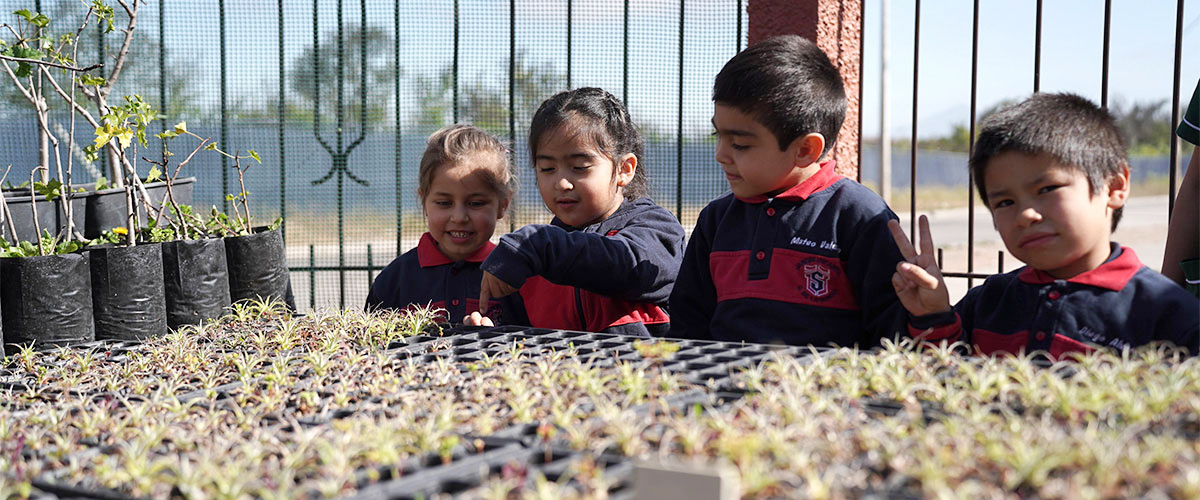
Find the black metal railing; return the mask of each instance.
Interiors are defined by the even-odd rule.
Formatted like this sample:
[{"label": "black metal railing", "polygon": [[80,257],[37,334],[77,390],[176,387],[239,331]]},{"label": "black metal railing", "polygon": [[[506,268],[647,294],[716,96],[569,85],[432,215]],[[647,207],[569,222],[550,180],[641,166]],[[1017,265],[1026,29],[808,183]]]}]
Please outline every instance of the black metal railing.
[{"label": "black metal railing", "polygon": [[[194,130],[217,136],[228,149],[255,147],[254,138],[278,144],[269,164],[249,178],[259,207],[283,218],[301,307],[357,307],[376,272],[415,243],[422,218],[415,194],[416,166],[425,136],[438,124],[490,117],[491,132],[510,141],[516,170],[522,171],[527,108],[552,92],[578,85],[616,86],[655,148],[650,166],[655,197],[691,229],[698,208],[727,189],[714,166],[706,177],[693,172],[713,165],[707,115],[688,117],[688,109],[711,110],[707,93],[716,70],[747,43],[745,0],[679,0],[677,4],[597,1],[589,4],[607,11],[590,17],[580,15],[581,1],[463,2],[452,0],[374,2],[341,0],[279,0],[272,5],[246,0],[189,1],[161,0],[147,5],[146,37],[157,46],[144,57],[156,57],[127,88],[137,92],[148,80],[156,83],[164,130],[177,120],[190,119]],[[919,161],[918,132],[922,2],[914,0],[913,79],[909,191],[910,235],[916,236]],[[232,181],[228,159],[196,159],[199,202],[221,205]],[[967,269],[946,271],[944,275],[973,282],[989,274],[976,270],[975,193],[968,177]],[[979,57],[980,1],[973,2],[969,136],[972,144],[976,134]],[[1177,0],[1171,121],[1179,122],[1184,0]],[[474,86],[507,77],[494,108],[485,115],[470,103]],[[520,213],[509,219],[509,230],[522,223],[547,219],[526,178]],[[1101,103],[1108,105],[1112,4],[1105,0]],[[1032,91],[1040,91],[1042,56],[1042,0],[1030,14],[1036,19]],[[545,40],[521,43],[519,35],[565,25],[564,52]],[[612,59],[605,48],[575,42],[579,34],[620,25],[604,39],[620,49]],[[507,47],[507,61],[467,67],[465,56],[487,50],[484,46]],[[450,115],[427,123],[414,118],[414,106],[445,106]],[[1174,135],[1170,138],[1169,211],[1173,210],[1178,149]],[[522,76],[541,65],[552,68],[540,76],[546,87],[523,88]],[[111,42],[96,34],[94,57],[106,61]],[[34,0],[36,10],[76,4],[76,0]],[[28,4],[26,0],[0,0],[4,14]],[[278,72],[277,81],[246,80],[270,69]],[[702,54],[704,68],[686,65],[689,54]],[[633,67],[639,63],[661,69],[649,76]],[[482,34],[509,39],[470,44]],[[721,40],[692,41],[711,32],[719,32]],[[198,58],[188,55],[200,46],[213,57]],[[859,21],[864,34],[868,28],[865,4]],[[372,92],[390,93],[389,101],[372,99]],[[859,120],[859,166],[862,162],[862,124]],[[371,28],[391,36],[370,40]],[[445,40],[448,51],[424,38]],[[430,12],[438,13],[440,24],[427,22]],[[997,272],[1003,271],[1004,257],[1000,251]],[[436,63],[447,58],[444,76]],[[620,71],[619,77],[596,76]]]},{"label": "black metal railing", "polygon": [[[912,142],[910,164],[909,235],[915,245],[917,234],[918,198],[917,194],[918,156],[918,98],[921,80],[919,70],[921,27],[921,0],[914,0],[914,26],[911,136]],[[976,245],[975,220],[976,209],[973,172],[963,166],[968,171],[967,198],[967,266],[965,271],[946,270],[943,264],[943,251],[939,248],[937,259],[945,277],[966,278],[968,288],[974,285],[974,280],[989,277],[990,273],[976,271],[975,262]],[[1181,91],[1184,20],[1184,0],[1177,0],[1174,36],[1173,88],[1171,96],[1171,131],[1180,120]],[[979,56],[980,0],[974,0],[972,12],[972,32],[969,143],[968,156],[972,153],[976,136]],[[1100,105],[1107,109],[1109,104],[1109,86],[1110,44],[1112,28],[1112,0],[1105,0],[1102,36],[1101,87]],[[1041,91],[1043,14],[1043,0],[1037,0],[1033,14],[1035,19],[1032,93]],[[1177,185],[1178,156],[1179,150],[1178,138],[1172,132],[1169,139],[1168,197],[1168,216],[1173,212]],[[1004,250],[998,252],[996,273],[1004,273]]]}]

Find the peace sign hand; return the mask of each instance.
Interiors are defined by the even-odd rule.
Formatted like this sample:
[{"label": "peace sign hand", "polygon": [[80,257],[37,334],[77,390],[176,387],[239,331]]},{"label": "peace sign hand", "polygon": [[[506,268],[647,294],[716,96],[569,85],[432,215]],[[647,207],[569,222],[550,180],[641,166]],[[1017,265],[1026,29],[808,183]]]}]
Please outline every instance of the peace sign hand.
[{"label": "peace sign hand", "polygon": [[934,247],[927,217],[922,214],[919,219],[920,242],[920,254],[916,251],[896,220],[888,221],[888,227],[901,253],[905,260],[897,264],[897,270],[892,279],[893,286],[903,306],[914,316],[921,316],[950,311],[949,297],[944,280],[934,256]]}]

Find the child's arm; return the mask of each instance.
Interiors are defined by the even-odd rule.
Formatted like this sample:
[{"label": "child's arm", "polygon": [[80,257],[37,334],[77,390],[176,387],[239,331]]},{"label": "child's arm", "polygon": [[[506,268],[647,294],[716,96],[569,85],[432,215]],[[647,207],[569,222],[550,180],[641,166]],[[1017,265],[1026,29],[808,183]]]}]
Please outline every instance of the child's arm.
[{"label": "child's arm", "polygon": [[671,317],[671,325],[667,337],[706,340],[712,340],[710,328],[712,316],[716,306],[716,293],[709,269],[709,257],[711,246],[710,236],[702,226],[706,217],[702,213],[688,242],[669,304]]},{"label": "child's arm", "polygon": [[408,304],[398,304],[403,298],[401,294],[401,284],[403,280],[403,271],[402,273],[404,254],[397,257],[377,275],[370,287],[364,306],[366,313],[386,308],[398,309]]},{"label": "child's arm", "polygon": [[1171,215],[1168,228],[1162,267],[1162,273],[1180,285],[1186,287],[1187,285],[1180,262],[1193,258],[1200,254],[1200,224],[1197,224],[1197,213],[1200,213],[1200,147],[1196,147],[1193,151],[1178,192],[1174,211]]},{"label": "child's arm", "polygon": [[608,235],[571,231],[552,225],[530,225],[503,236],[500,243],[482,265],[485,273],[481,290],[489,291],[491,298],[514,292],[530,277],[539,275],[554,283],[575,286],[594,292],[640,302],[663,303],[668,299],[682,257],[684,230],[670,213],[663,210],[650,210],[639,215],[638,222],[622,228],[616,234]]}]

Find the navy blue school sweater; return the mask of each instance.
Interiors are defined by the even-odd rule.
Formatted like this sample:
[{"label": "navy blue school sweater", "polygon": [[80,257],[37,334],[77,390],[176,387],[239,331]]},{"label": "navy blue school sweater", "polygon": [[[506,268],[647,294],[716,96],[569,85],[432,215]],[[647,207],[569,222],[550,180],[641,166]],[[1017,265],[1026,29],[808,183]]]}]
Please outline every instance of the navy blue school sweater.
[{"label": "navy blue school sweater", "polygon": [[498,245],[481,267],[514,287],[518,287],[530,325],[534,327],[617,333],[647,336],[652,332],[665,333],[671,320],[664,308],[672,289],[682,256],[685,236],[684,229],[673,215],[647,198],[624,202],[613,215],[598,223],[582,228],[569,227],[556,217],[549,225],[528,225],[503,236]]},{"label": "navy blue school sweater", "polygon": [[812,177],[774,197],[737,198],[730,193],[710,203],[702,211],[690,239],[670,304],[672,315],[671,337],[824,346],[875,346],[881,337],[891,338],[904,333],[906,314],[895,294],[890,278],[902,257],[887,228],[887,221],[897,218],[881,198],[867,188],[834,172],[834,162],[828,161]]},{"label": "navy blue school sweater", "polygon": [[[417,247],[396,258],[375,278],[366,300],[365,309],[370,311],[382,308],[401,310],[428,304],[446,311],[438,320],[458,323],[466,315],[479,309],[478,305],[482,278],[480,264],[496,246],[489,242],[463,261],[454,261],[442,254],[430,233],[425,233],[420,239]],[[515,321],[520,321],[523,315],[518,302],[499,300],[489,300],[489,316],[495,319],[511,319],[504,316],[515,316]]]},{"label": "navy blue school sweater", "polygon": [[1044,272],[1028,267],[989,277],[983,284],[970,290],[951,312],[917,317],[909,321],[910,335],[932,341],[966,341],[979,354],[1045,351],[1056,358],[1071,352],[1088,352],[1101,347],[1119,349],[1138,346],[1154,341],[1170,341],[1197,354],[1200,335],[1200,301],[1168,278],[1142,264],[1133,250],[1114,244],[1110,258],[1097,268],[1065,280],[1056,279]]}]

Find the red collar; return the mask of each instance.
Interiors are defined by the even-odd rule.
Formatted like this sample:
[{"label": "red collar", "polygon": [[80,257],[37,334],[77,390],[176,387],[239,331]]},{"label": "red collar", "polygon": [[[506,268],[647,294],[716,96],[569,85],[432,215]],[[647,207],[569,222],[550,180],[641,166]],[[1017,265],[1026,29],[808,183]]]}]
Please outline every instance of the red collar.
[{"label": "red collar", "polygon": [[[421,237],[417,246],[417,254],[420,267],[431,267],[454,263],[455,262],[441,252],[431,234],[427,231]],[[496,245],[488,241],[476,251],[465,259],[465,261],[478,263],[483,262]]]},{"label": "red collar", "polygon": [[[791,201],[803,201],[813,194],[824,190],[842,178],[835,171],[835,160],[828,160],[820,164],[819,170],[810,177],[790,188],[774,196],[775,199]],[[743,202],[756,204],[768,201],[770,197],[763,195],[745,198],[736,197]]]},{"label": "red collar", "polygon": [[[1128,282],[1144,265],[1131,248],[1114,245],[1116,254],[1095,269],[1081,273],[1066,280],[1067,282],[1103,288],[1115,291],[1121,290]],[[1043,271],[1026,266],[1017,276],[1022,282],[1040,285],[1055,282],[1055,278]]]}]

